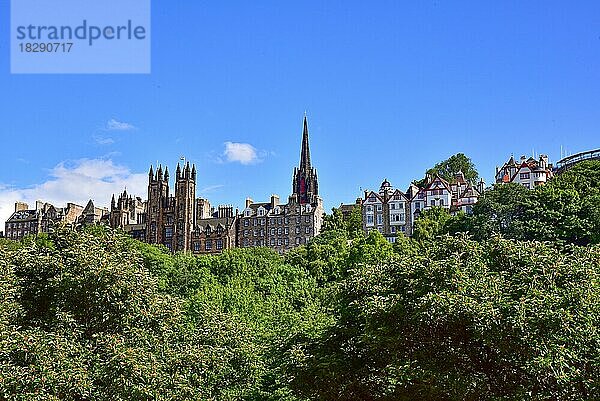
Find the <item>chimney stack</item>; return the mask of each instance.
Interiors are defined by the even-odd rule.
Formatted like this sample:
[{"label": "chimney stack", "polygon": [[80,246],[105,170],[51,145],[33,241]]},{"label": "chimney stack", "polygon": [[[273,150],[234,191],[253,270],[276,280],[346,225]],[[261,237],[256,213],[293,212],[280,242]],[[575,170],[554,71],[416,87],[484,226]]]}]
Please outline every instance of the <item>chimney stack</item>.
[{"label": "chimney stack", "polygon": [[275,208],[274,207],[279,205],[279,201],[280,199],[278,195],[274,194],[272,194],[271,197],[271,208]]},{"label": "chimney stack", "polygon": [[20,202],[20,201],[15,203],[15,212],[23,211],[28,210],[28,204],[24,202]]}]

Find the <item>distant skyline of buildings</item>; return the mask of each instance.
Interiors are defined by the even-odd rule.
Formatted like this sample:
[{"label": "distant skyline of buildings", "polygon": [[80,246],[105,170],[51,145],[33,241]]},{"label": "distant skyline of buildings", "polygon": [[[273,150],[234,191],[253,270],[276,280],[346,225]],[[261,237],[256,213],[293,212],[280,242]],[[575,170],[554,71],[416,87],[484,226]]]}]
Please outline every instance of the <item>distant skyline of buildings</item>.
[{"label": "distant skyline of buildings", "polygon": [[[286,203],[280,202],[280,197],[273,193],[267,202],[255,202],[248,197],[242,210],[230,205],[220,205],[213,207],[208,199],[196,196],[197,167],[188,161],[182,166],[178,163],[176,168],[173,193],[170,192],[170,174],[167,166],[151,166],[148,175],[148,188],[146,200],[125,190],[115,198],[113,193],[110,208],[97,207],[91,199],[84,207],[70,202],[63,209],[38,200],[34,209],[17,200],[14,212],[5,223],[5,237],[16,241],[27,235],[48,231],[54,223],[61,222],[74,225],[103,224],[122,229],[136,239],[154,244],[161,244],[173,252],[186,251],[198,254],[217,253],[229,248],[263,246],[272,248],[282,253],[298,245],[305,244],[320,232],[324,214],[323,201],[319,195],[318,175],[311,161],[307,118],[305,114],[303,121],[300,161],[293,171],[292,191]],[[412,181],[405,192],[393,187],[387,179],[382,182],[378,191],[368,190],[353,204],[341,204],[340,208],[347,212],[353,207],[361,207],[364,231],[378,230],[392,243],[400,235],[412,236],[413,224],[421,212],[432,207],[443,207],[452,213],[463,212],[468,214],[486,188],[483,179],[476,183],[467,181],[459,170],[449,182],[438,176],[426,175],[423,186],[419,187]],[[522,156],[516,160],[513,155],[500,167],[496,167],[495,184],[513,182],[531,189],[552,179],[554,167],[543,153],[538,159]]]}]

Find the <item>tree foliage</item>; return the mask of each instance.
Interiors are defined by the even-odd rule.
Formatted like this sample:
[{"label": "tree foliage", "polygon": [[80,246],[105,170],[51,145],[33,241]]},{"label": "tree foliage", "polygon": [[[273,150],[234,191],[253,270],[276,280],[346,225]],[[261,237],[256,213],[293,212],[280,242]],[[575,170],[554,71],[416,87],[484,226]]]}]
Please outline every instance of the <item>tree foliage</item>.
[{"label": "tree foliage", "polygon": [[119,232],[98,226],[78,232],[65,229],[16,242],[0,241],[0,400],[284,400],[594,400],[600,398],[600,162],[587,162],[575,166],[546,185],[531,191],[516,185],[499,185],[484,193],[470,215],[452,215],[439,207],[424,211],[415,223],[413,239],[400,235],[392,245],[377,230],[364,235],[359,207],[346,217],[336,208],[325,220],[321,235],[282,256],[266,248],[236,249],[209,256],[169,253],[166,248],[140,243]]},{"label": "tree foliage", "polygon": [[578,249],[568,256],[550,245],[494,239],[480,243],[461,237],[445,237],[418,255],[394,255],[382,263],[370,264],[354,271],[339,287],[339,319],[318,338],[297,343],[291,369],[295,372],[293,388],[308,398],[322,400],[354,399],[359,400],[496,400],[531,399],[546,400],[595,399],[599,393],[600,338],[597,329],[600,310],[596,301],[600,295],[600,248]]},{"label": "tree foliage", "polygon": [[[437,175],[447,181],[452,181],[454,177],[458,172],[463,172],[465,179],[473,184],[478,180],[479,175],[472,160],[463,153],[458,153],[453,155],[447,159],[438,163],[433,167],[427,170],[426,173],[433,176]],[[416,182],[417,186],[421,187],[425,184],[425,179]]]},{"label": "tree foliage", "polygon": [[447,232],[468,231],[477,239],[486,239],[493,235],[498,234],[506,238],[529,240],[551,241],[557,243],[583,245],[600,243],[600,184],[597,180],[600,175],[600,161],[586,161],[578,164],[545,185],[529,190],[517,184],[500,184],[485,192],[474,207],[472,216],[453,226]]}]

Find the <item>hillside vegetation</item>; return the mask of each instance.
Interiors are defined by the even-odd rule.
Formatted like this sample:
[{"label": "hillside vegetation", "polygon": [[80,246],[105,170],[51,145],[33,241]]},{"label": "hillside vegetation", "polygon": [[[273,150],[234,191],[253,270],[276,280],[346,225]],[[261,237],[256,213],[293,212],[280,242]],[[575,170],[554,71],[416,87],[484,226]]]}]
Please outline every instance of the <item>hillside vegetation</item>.
[{"label": "hillside vegetation", "polygon": [[506,184],[485,193],[471,216],[450,216],[439,210],[423,213],[414,239],[401,238],[392,246],[378,233],[362,234],[359,212],[345,220],[337,209],[325,219],[324,232],[310,243],[281,256],[267,249],[235,249],[216,256],[171,255],[165,249],[134,241],[123,233],[98,226],[75,232],[64,228],[17,243],[0,241],[0,400],[473,400],[597,400],[600,395],[600,162],[581,163],[545,186],[532,191]]}]

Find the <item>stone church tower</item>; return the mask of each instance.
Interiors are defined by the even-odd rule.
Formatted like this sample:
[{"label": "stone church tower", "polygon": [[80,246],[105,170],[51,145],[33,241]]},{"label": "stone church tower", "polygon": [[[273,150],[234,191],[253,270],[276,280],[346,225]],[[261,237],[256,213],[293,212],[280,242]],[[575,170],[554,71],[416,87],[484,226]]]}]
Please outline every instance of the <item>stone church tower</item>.
[{"label": "stone church tower", "polygon": [[294,169],[292,187],[292,194],[289,200],[291,202],[299,204],[316,204],[318,201],[318,183],[317,172],[311,165],[308,131],[308,124],[306,115],[305,114],[303,124],[303,129],[300,161],[300,165]]},{"label": "stone church tower", "polygon": [[160,165],[155,175],[152,166],[150,167],[149,176],[146,223],[146,240],[150,243],[160,244],[164,243],[164,232],[163,228],[166,222],[165,209],[169,199],[169,177],[168,168],[165,169],[165,173],[163,177],[162,165]]},{"label": "stone church tower", "polygon": [[196,220],[195,212],[196,174],[195,164],[190,171],[190,163],[187,162],[183,171],[177,164],[175,188],[175,222],[176,220],[175,234],[173,238],[173,250],[184,251],[190,249],[191,234]]}]

